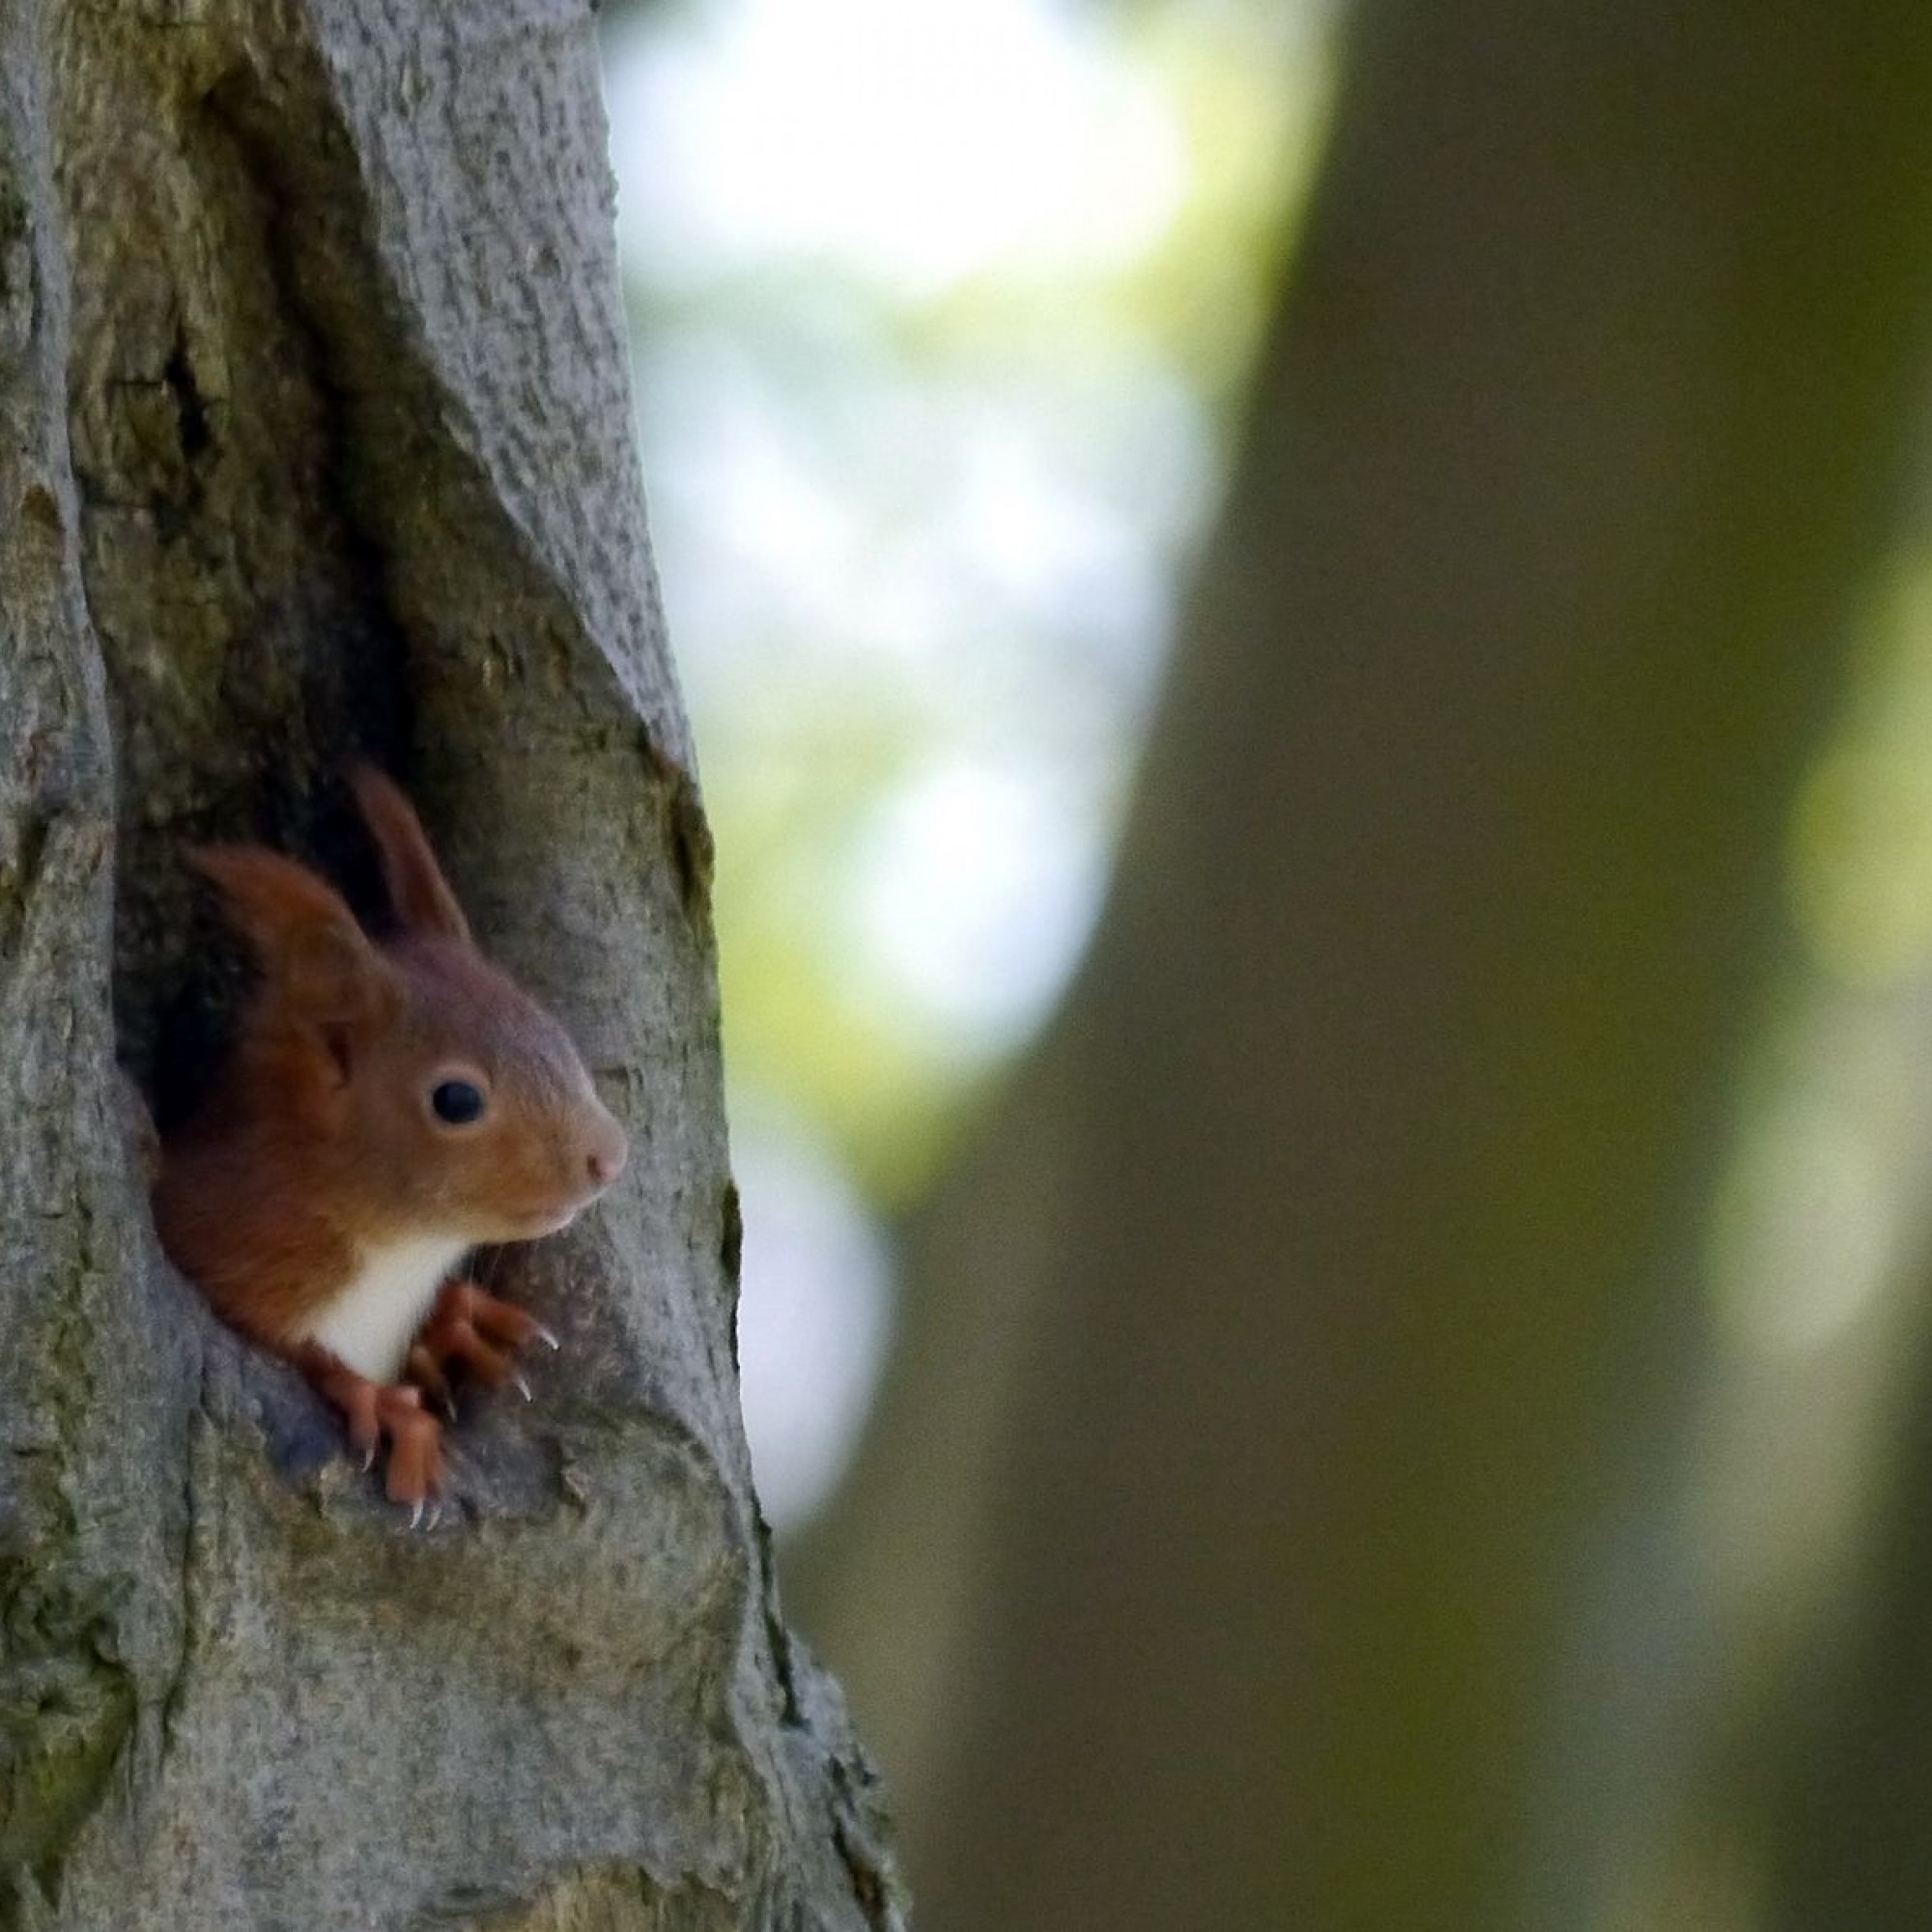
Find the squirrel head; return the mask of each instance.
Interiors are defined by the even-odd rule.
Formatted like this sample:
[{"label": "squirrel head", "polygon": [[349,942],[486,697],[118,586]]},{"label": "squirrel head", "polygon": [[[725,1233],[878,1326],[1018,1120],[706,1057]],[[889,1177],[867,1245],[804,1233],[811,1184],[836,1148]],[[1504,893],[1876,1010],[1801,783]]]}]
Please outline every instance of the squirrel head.
[{"label": "squirrel head", "polygon": [[597,1095],[576,1048],[559,1023],[481,953],[409,801],[387,779],[365,765],[351,774],[355,799],[378,851],[397,931],[379,940],[366,933],[336,891],[303,865],[259,846],[198,848],[190,861],[214,883],[262,967],[262,980],[242,1017],[236,1063],[224,1084],[229,1101],[263,1138],[285,1147],[331,1220],[358,1241],[431,1235],[480,1244],[526,1239],[560,1229],[611,1183],[626,1160],[626,1135]]}]

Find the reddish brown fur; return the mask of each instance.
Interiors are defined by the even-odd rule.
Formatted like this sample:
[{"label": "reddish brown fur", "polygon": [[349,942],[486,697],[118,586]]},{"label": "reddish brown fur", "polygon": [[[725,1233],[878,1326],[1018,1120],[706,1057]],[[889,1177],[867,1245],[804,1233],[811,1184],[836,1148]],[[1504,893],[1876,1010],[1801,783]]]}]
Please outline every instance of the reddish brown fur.
[{"label": "reddish brown fur", "polygon": [[[166,1140],[153,1204],[165,1250],[237,1329],[295,1361],[348,1419],[357,1447],[374,1448],[373,1429],[390,1437],[389,1494],[417,1503],[440,1485],[440,1451],[414,1390],[381,1389],[302,1336],[314,1318],[353,1284],[369,1252],[407,1237],[437,1235],[478,1245],[537,1236],[595,1197],[623,1164],[624,1133],[598,1100],[574,1047],[557,1023],[474,950],[465,919],[402,792],[367,768],[354,781],[402,930],[390,941],[372,942],[332,889],[299,864],[257,847],[217,847],[192,856],[217,886],[262,964],[263,980],[242,1018],[239,1040],[203,1109]],[[504,1348],[536,1331],[528,1317],[472,1290],[464,1326],[451,1325],[441,1303],[416,1353],[436,1373],[427,1392],[446,1396],[440,1366],[456,1358],[492,1383],[508,1376]],[[427,1094],[451,1077],[476,1084],[489,1097],[482,1120],[455,1128],[435,1119]]]}]

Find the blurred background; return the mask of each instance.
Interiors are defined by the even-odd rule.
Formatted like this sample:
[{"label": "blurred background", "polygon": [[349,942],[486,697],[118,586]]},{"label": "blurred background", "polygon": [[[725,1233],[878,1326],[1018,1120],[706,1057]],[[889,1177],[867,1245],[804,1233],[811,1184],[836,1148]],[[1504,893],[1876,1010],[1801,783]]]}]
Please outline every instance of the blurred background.
[{"label": "blurred background", "polygon": [[838,0],[814,9],[757,1],[607,9],[607,88],[654,544],[724,862],[718,894],[736,1158],[760,1208],[749,1231],[743,1368],[766,1509],[787,1532],[824,1501],[873,1390],[896,1291],[889,1230],[943,1169],[969,1107],[1040,1024],[1089,937],[1148,701],[1170,641],[1180,578],[1213,508],[1281,250],[1283,213],[1302,189],[1326,84],[1325,35],[1305,10],[1205,4],[1128,17],[1036,0]]},{"label": "blurred background", "polygon": [[747,1217],[740,1342],[747,1420],[789,1611],[840,1677],[889,1782],[927,1932],[1272,1927],[1902,1927],[1932,1923],[1932,569],[1924,494],[1932,276],[1932,20],[1902,0],[1523,10],[1493,0],[1318,7],[1278,0],[606,0],[606,81],[653,541],[714,826],[733,1149]]}]

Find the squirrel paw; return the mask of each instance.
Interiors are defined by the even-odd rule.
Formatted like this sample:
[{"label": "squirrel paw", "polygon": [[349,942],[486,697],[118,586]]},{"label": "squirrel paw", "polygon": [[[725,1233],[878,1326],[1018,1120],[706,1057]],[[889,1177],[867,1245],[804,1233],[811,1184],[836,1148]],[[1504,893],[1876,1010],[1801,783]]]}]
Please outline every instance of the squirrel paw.
[{"label": "squirrel paw", "polygon": [[354,1377],[343,1378],[331,1394],[342,1408],[351,1444],[361,1456],[363,1469],[372,1467],[384,1436],[389,1444],[384,1492],[392,1502],[412,1506],[412,1528],[419,1524],[425,1508],[442,1488],[441,1424],[422,1407],[421,1391],[412,1386],[380,1384]]},{"label": "squirrel paw", "polygon": [[445,1284],[428,1321],[410,1353],[405,1373],[409,1380],[433,1402],[454,1413],[448,1374],[450,1363],[457,1363],[488,1388],[515,1386],[527,1402],[532,1392],[512,1362],[512,1351],[537,1340],[557,1349],[556,1337],[526,1312],[480,1290],[470,1282],[458,1280]]}]

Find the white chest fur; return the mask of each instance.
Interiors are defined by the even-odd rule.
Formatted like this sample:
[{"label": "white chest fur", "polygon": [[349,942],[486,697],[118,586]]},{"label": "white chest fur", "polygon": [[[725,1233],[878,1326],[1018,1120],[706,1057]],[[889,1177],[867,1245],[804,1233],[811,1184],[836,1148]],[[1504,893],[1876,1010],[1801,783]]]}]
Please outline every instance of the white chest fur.
[{"label": "white chest fur", "polygon": [[364,1251],[358,1274],[311,1322],[303,1338],[319,1343],[358,1374],[383,1383],[396,1379],[411,1345],[442,1285],[469,1244],[443,1236],[419,1236]]}]

